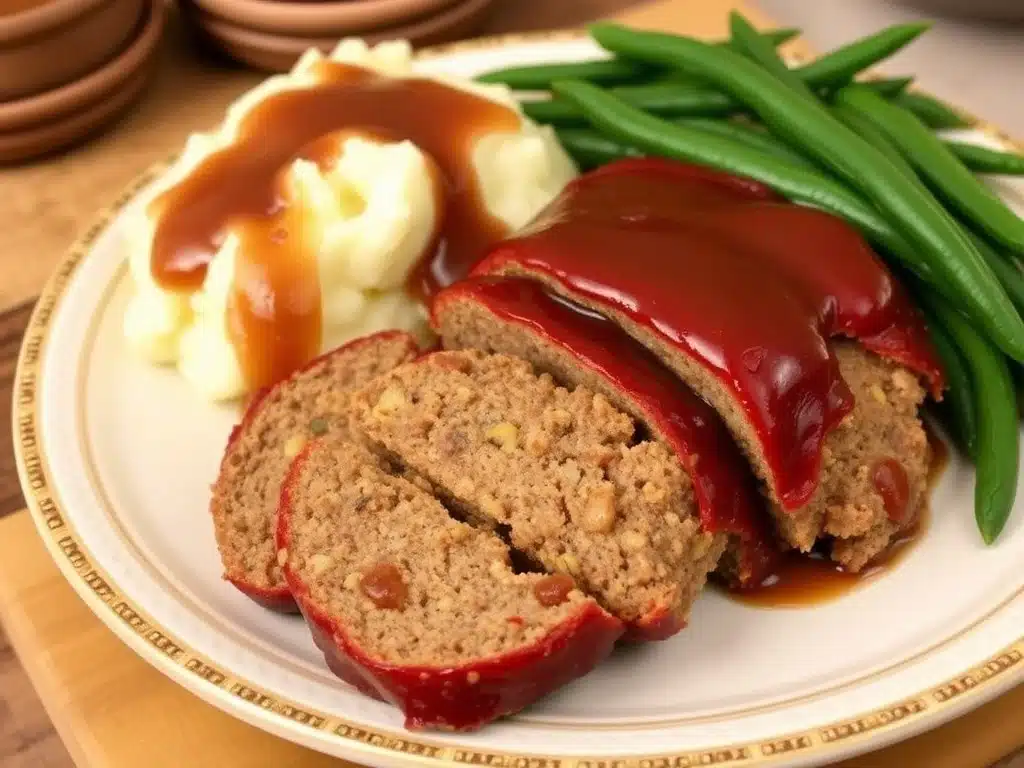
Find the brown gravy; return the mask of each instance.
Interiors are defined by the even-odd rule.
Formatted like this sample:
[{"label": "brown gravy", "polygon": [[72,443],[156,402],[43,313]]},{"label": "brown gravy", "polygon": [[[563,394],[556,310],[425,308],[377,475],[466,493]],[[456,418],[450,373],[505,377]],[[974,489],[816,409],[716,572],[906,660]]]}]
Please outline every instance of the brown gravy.
[{"label": "brown gravy", "polygon": [[[927,530],[930,510],[927,500],[914,524],[903,532],[880,557],[859,573],[849,573],[827,558],[827,553],[815,551],[805,555],[794,551],[786,553],[775,572],[759,586],[751,589],[728,591],[729,598],[740,602],[764,608],[784,608],[805,607],[825,603],[840,598],[862,585],[888,572],[906,556]],[[948,445],[925,424],[933,457],[929,469],[929,492],[933,489],[948,462]]]},{"label": "brown gravy", "polygon": [[304,158],[325,167],[331,134],[365,134],[392,141],[411,140],[432,158],[438,177],[436,187],[439,229],[414,287],[425,294],[463,274],[485,247],[507,233],[504,225],[487,211],[472,167],[472,152],[476,137],[492,131],[515,132],[521,123],[516,111],[479,96],[429,80],[390,78],[357,66],[325,61],[316,66],[317,85],[273,94],[253,109],[241,122],[235,142],[205,159],[192,173],[155,200],[149,210],[157,223],[151,266],[155,282],[166,289],[189,293],[201,287],[209,264],[231,226],[242,241],[228,311],[228,331],[249,385],[254,388],[275,382],[312,357],[320,346],[321,328],[319,288],[315,249],[305,242],[301,206],[293,205],[282,183],[282,173],[295,158]]}]

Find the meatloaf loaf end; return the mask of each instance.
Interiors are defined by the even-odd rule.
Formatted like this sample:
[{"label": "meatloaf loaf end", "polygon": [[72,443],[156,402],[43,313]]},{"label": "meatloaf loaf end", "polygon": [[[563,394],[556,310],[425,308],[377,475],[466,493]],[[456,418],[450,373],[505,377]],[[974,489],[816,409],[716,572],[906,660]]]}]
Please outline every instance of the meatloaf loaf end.
[{"label": "meatloaf loaf end", "polygon": [[915,522],[926,502],[931,451],[919,413],[926,392],[917,376],[898,364],[887,361],[852,342],[836,342],[834,349],[843,376],[855,398],[854,408],[827,439],[823,448],[822,480],[812,503],[824,507],[824,532],[832,538],[832,558],[850,571],[859,571],[887,548],[897,534]]},{"label": "meatloaf loaf end", "polygon": [[925,502],[931,450],[918,411],[926,394],[917,376],[896,363],[889,362],[852,341],[835,341],[832,346],[841,373],[854,397],[854,407],[824,441],[819,483],[809,503],[795,510],[784,510],[777,504],[772,508],[782,537],[807,551],[818,538],[828,539],[832,559],[852,573],[860,570],[888,547],[897,533],[913,524]]},{"label": "meatloaf loaf end", "polygon": [[[917,454],[903,455],[902,434],[916,433],[913,443],[925,436],[914,411],[888,402],[878,411],[879,423],[855,416],[844,430],[837,425],[855,409],[855,400],[878,395],[875,389],[853,392],[836,350],[851,340],[847,363],[877,369],[879,375],[918,378],[940,397],[944,374],[923,319],[906,292],[859,233],[840,219],[813,209],[784,202],[762,185],[706,169],[656,158],[623,160],[577,178],[521,232],[500,242],[474,266],[471,276],[516,276],[541,280],[554,292],[603,314],[657,355],[720,414],[769,491],[780,530],[794,548],[809,549],[818,538],[882,538],[886,519],[896,525],[913,515],[912,506],[901,502],[926,474]],[[861,557],[850,556],[845,543],[834,550],[854,568]],[[871,353],[900,366],[885,369]],[[866,475],[868,480],[855,486],[847,480]],[[914,391],[896,393],[914,401]]]},{"label": "meatloaf loaf end", "polygon": [[458,522],[427,492],[394,473],[397,469],[359,445],[327,439],[311,442],[295,461],[284,484],[276,541],[286,580],[333,672],[364,692],[395,704],[405,713],[407,728],[471,729],[520,710],[547,693],[590,671],[610,653],[623,625],[575,587],[570,576],[513,572],[508,548],[495,533]]},{"label": "meatloaf loaf end", "polygon": [[[760,440],[738,402],[713,374],[651,330],[623,314],[585,299],[543,273],[529,271],[513,263],[502,265],[494,274],[539,279],[553,292],[606,315],[652,351],[684,381],[709,402],[722,417],[767,488],[780,537],[792,547],[808,552],[819,538],[835,538],[831,556],[851,571],[861,570],[873,556],[883,551],[897,531],[906,527],[914,519],[924,499],[929,459],[927,438],[917,411],[926,393],[918,375],[902,365],[885,360],[852,341],[836,340],[831,343],[840,371],[854,398],[854,407],[841,424],[824,438],[819,483],[809,503],[786,510],[771,483],[772,473],[761,450]],[[892,466],[908,488],[907,503],[889,509],[875,482],[879,466]]]},{"label": "meatloaf loaf end", "polygon": [[231,433],[212,493],[210,508],[225,578],[254,601],[274,610],[295,611],[295,606],[275,556],[274,525],[281,484],[291,462],[308,439],[322,435],[346,436],[350,431],[345,405],[350,392],[378,375],[419,354],[414,337],[402,332],[384,332],[354,341],[315,360],[301,370],[253,398],[241,421]]},{"label": "meatloaf loaf end", "polygon": [[775,537],[767,507],[748,465],[719,416],[649,351],[608,320],[549,294],[539,282],[512,278],[479,278],[460,281],[436,296],[432,305],[432,324],[448,349],[471,348],[521,357],[570,387],[583,386],[605,395],[612,404],[646,426],[649,433],[672,450],[693,484],[699,516],[705,530],[728,535],[728,545],[715,573],[722,579],[739,588],[759,585],[774,571],[781,548]]},{"label": "meatloaf loaf end", "polygon": [[581,386],[573,391],[557,386],[549,374],[536,375],[529,363],[513,357],[468,351],[433,353],[399,367],[363,387],[353,399],[354,418],[369,445],[426,479],[440,498],[469,519],[507,534],[513,547],[546,571],[571,575],[583,589],[624,622],[633,638],[662,639],[685,627],[691,605],[722,553],[726,538],[703,532],[696,512],[692,482],[675,457],[662,443],[634,440],[635,424],[629,416],[613,407],[605,397]]}]

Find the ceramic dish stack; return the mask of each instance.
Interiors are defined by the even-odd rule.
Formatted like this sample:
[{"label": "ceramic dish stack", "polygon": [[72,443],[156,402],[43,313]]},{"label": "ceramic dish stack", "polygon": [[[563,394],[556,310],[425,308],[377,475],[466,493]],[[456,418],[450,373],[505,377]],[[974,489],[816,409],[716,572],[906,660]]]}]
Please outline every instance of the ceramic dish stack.
[{"label": "ceramic dish stack", "polygon": [[327,53],[344,37],[357,36],[372,42],[390,39],[406,39],[417,45],[432,44],[471,35],[477,30],[493,0],[182,0],[183,8],[206,43],[230,57],[253,67],[269,71],[287,71],[304,51],[314,47]]},{"label": "ceramic dish stack", "polygon": [[67,147],[104,127],[133,103],[146,85],[167,15],[164,0],[16,0],[0,11],[0,163],[17,163]]}]

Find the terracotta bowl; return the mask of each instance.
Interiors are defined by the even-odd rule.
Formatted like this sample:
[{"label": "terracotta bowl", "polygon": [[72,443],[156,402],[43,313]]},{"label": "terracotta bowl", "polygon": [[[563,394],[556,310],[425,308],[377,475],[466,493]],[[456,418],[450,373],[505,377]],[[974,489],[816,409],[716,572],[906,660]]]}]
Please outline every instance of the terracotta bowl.
[{"label": "terracotta bowl", "polygon": [[[193,5],[187,5],[186,10],[207,43],[234,59],[259,69],[274,72],[283,72],[289,70],[302,53],[310,48],[317,48],[326,53],[333,49],[344,34],[314,37],[279,35],[256,31],[223,21],[204,12]],[[433,44],[469,36],[478,28],[493,0],[460,0],[441,13],[406,24],[389,27],[358,35],[370,43],[396,39],[406,39],[417,45]]]},{"label": "terracotta bowl", "polygon": [[98,132],[128,108],[142,92],[148,81],[151,67],[146,67],[126,82],[123,88],[113,94],[110,98],[91,105],[79,113],[67,116],[55,122],[13,133],[0,133],[0,164],[17,164],[65,149]]},{"label": "terracotta bowl", "polygon": [[123,52],[79,80],[40,94],[0,104],[0,135],[52,122],[81,111],[117,92],[146,65],[154,58],[164,29],[167,13],[165,3],[149,1],[150,8],[145,18],[140,19],[133,38]]},{"label": "terracotta bowl", "polygon": [[30,3],[21,0],[22,10],[0,15],[0,102],[16,99],[45,91],[70,82],[95,69],[118,53],[131,37],[143,12],[146,0],[34,0]]},{"label": "terracotta bowl", "polygon": [[194,0],[196,6],[212,16],[237,26],[268,33],[309,37],[354,34],[405,23],[430,16],[457,4],[460,0],[333,0],[326,2],[283,2],[279,0]]},{"label": "terracotta bowl", "polygon": [[[134,103],[144,90],[154,69],[167,13],[165,0],[147,0],[150,10],[136,36],[126,51],[111,63],[74,84],[18,103],[28,107],[24,112],[10,111],[10,104],[0,106],[0,164],[18,163],[64,149],[96,133],[108,125]],[[58,108],[54,113],[46,113],[48,105]]]}]

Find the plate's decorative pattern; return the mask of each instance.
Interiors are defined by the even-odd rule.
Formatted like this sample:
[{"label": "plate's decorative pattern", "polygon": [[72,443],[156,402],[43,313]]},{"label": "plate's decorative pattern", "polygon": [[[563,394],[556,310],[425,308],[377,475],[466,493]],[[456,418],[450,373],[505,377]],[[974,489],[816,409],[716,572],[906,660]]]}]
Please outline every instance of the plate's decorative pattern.
[{"label": "plate's decorative pattern", "polygon": [[[297,727],[351,743],[367,759],[393,763],[396,753],[403,756],[401,762],[434,765],[470,764],[509,768],[689,768],[693,766],[742,766],[774,763],[799,755],[823,760],[837,753],[837,746],[874,740],[883,732],[896,731],[925,720],[941,718],[943,712],[967,699],[985,700],[997,682],[1024,677],[1024,637],[983,663],[933,688],[852,719],[766,741],[731,744],[696,752],[634,756],[625,759],[575,758],[487,751],[468,746],[438,746],[417,738],[415,734],[368,729],[324,712],[310,711],[232,673],[173,636],[127,596],[99,565],[70,521],[52,483],[45,446],[41,440],[39,404],[43,354],[56,311],[74,273],[95,242],[117,215],[168,166],[162,162],[143,173],[98,217],[61,262],[38,301],[24,339],[15,379],[13,410],[14,439],[20,476],[38,531],[66,577],[91,608],[117,635],[163,672],[180,667],[195,681],[190,689],[223,707],[227,699],[244,703],[246,719],[287,737]],[[501,44],[576,38],[577,32],[557,32],[534,35],[517,35],[452,44],[429,52],[431,56]],[[1024,148],[993,127],[977,120],[978,128],[1003,144]],[[447,745],[459,740],[455,736],[446,738]]]}]

